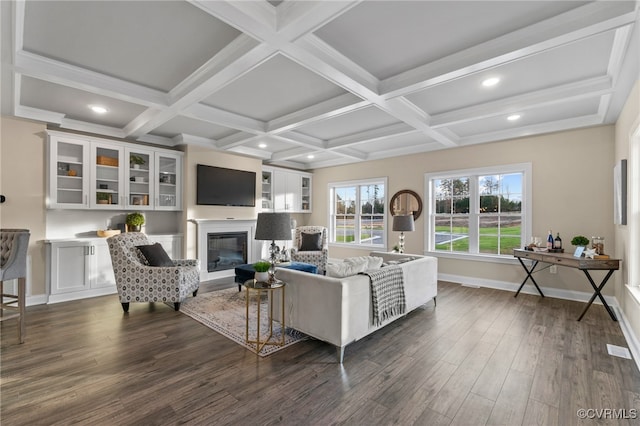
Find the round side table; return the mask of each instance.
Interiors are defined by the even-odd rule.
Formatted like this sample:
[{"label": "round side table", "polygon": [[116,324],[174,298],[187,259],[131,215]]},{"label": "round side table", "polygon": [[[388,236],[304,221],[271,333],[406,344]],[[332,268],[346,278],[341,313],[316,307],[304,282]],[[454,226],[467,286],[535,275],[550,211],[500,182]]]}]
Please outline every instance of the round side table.
[{"label": "round side table", "polygon": [[[243,285],[246,289],[246,342],[252,344],[256,344],[256,353],[259,353],[265,345],[284,346],[285,342],[285,288],[286,283],[282,281],[276,281],[271,283],[258,281],[252,279],[244,282]],[[273,332],[273,313],[276,290],[280,290],[281,302],[281,331],[281,340],[274,339]],[[261,297],[264,292],[268,295],[269,313],[269,317],[267,320],[269,324],[269,334],[265,339],[261,340],[260,332],[261,316]],[[255,339],[251,339],[249,335],[249,312],[252,294],[255,294],[257,302],[256,325],[256,334]]]}]

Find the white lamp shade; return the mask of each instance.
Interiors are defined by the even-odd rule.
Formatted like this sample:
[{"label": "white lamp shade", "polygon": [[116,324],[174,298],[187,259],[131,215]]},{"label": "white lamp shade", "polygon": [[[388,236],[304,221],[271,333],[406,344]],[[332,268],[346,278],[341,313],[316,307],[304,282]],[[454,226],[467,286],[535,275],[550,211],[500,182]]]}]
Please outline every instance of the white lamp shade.
[{"label": "white lamp shade", "polygon": [[412,214],[407,215],[399,215],[393,216],[393,222],[392,231],[414,231],[415,227],[414,226],[414,218]]},{"label": "white lamp shade", "polygon": [[256,240],[291,240],[291,222],[289,213],[259,213],[257,219],[255,237]]}]

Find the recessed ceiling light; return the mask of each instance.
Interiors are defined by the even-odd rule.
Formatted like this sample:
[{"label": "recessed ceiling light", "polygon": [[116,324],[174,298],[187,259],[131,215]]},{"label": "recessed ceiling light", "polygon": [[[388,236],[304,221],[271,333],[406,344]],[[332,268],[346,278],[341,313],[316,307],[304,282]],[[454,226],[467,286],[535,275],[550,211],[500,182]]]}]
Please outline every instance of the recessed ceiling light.
[{"label": "recessed ceiling light", "polygon": [[266,148],[267,146],[267,144],[263,142],[258,144],[259,148]]},{"label": "recessed ceiling light", "polygon": [[106,107],[98,105],[89,105],[89,108],[94,112],[99,114],[103,114],[108,112],[108,110]]},{"label": "recessed ceiling light", "polygon": [[308,155],[307,156],[308,159],[313,159],[314,157],[314,155],[312,154],[310,154]]},{"label": "recessed ceiling light", "polygon": [[521,115],[517,114],[513,114],[509,116],[508,115],[507,120],[511,121],[515,121],[521,118]]},{"label": "recessed ceiling light", "polygon": [[485,79],[482,83],[483,86],[488,87],[494,86],[500,82],[500,79],[497,77],[493,77],[491,78]]}]

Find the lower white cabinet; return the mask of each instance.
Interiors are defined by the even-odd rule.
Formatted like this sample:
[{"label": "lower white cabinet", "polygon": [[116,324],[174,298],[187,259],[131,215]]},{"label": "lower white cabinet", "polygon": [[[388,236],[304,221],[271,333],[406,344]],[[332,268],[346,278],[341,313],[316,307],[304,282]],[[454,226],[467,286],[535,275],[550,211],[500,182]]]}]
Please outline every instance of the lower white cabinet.
[{"label": "lower white cabinet", "polygon": [[[81,239],[46,240],[47,280],[47,286],[49,293],[49,303],[54,303],[116,293],[115,278],[107,242],[105,238],[85,238]],[[182,235],[160,235],[158,236],[148,236],[151,241],[161,243],[171,258],[180,258],[182,247]]]}]

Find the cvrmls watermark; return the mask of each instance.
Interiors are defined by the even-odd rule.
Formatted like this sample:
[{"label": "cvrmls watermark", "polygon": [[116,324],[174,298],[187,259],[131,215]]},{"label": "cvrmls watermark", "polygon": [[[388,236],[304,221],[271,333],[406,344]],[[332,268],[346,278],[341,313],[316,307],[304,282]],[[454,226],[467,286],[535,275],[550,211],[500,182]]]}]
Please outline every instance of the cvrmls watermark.
[{"label": "cvrmls watermark", "polygon": [[577,409],[577,416],[582,419],[638,419],[638,410],[634,408],[635,409],[620,409],[603,408],[599,409]]}]

